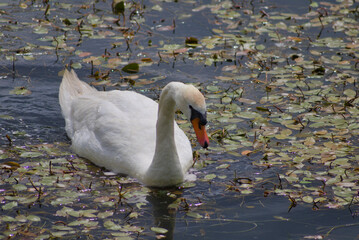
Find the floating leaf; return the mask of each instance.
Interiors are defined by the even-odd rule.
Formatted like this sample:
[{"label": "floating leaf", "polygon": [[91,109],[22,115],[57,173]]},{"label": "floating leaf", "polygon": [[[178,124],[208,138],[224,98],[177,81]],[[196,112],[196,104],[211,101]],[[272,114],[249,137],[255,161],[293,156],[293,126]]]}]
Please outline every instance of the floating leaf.
[{"label": "floating leaf", "polygon": [[71,66],[72,68],[77,69],[81,69],[82,67],[81,63],[77,62],[78,63],[72,63]]},{"label": "floating leaf", "polygon": [[5,222],[15,222],[16,220],[16,219],[10,216],[2,216],[0,219]]},{"label": "floating leaf", "polygon": [[324,75],[325,73],[325,68],[321,66],[317,68],[312,71],[312,74],[317,75]]},{"label": "floating leaf", "polygon": [[122,229],[121,225],[116,224],[112,221],[110,220],[108,220],[104,222],[104,227],[107,229],[112,230],[116,230],[114,231],[120,230]]},{"label": "floating leaf", "polygon": [[13,169],[14,170],[20,167],[20,164],[16,162],[10,161],[8,161],[1,164],[9,166],[12,170]]},{"label": "floating leaf", "polygon": [[15,201],[7,203],[6,204],[2,206],[2,209],[6,211],[6,210],[10,210],[11,209],[18,206],[18,203]]},{"label": "floating leaf", "polygon": [[39,34],[48,34],[48,29],[45,27],[40,25],[36,27],[35,27],[33,31],[34,33]]},{"label": "floating leaf", "polygon": [[195,182],[186,182],[182,184],[182,187],[185,188],[191,188],[197,185],[196,184]]},{"label": "floating leaf", "polygon": [[356,91],[355,91],[352,89],[346,89],[344,92],[344,94],[350,98],[354,98],[356,95]]},{"label": "floating leaf", "polygon": [[21,95],[30,95],[31,93],[32,92],[25,87],[15,87],[14,89],[10,91],[10,94]]},{"label": "floating leaf", "polygon": [[246,155],[246,156],[250,155],[253,151],[249,150],[246,150],[241,152],[242,155]]},{"label": "floating leaf", "polygon": [[154,233],[164,234],[168,232],[168,230],[164,228],[158,227],[151,227],[151,231],[156,232]]},{"label": "floating leaf", "polygon": [[131,74],[139,72],[139,64],[135,63],[131,63],[127,65],[122,68],[122,71],[129,73],[133,73]]},{"label": "floating leaf", "polygon": [[225,96],[227,97],[223,97],[222,100],[223,103],[228,103],[232,102],[232,98]]},{"label": "floating leaf", "polygon": [[68,26],[72,24],[70,20],[67,18],[66,18],[62,20],[63,23]]},{"label": "floating leaf", "polygon": [[41,221],[41,218],[35,215],[28,215],[27,218],[27,220],[35,222]]},{"label": "floating leaf", "polygon": [[2,115],[4,114],[0,115],[0,119],[9,120],[14,120],[15,118],[9,115]]},{"label": "floating leaf", "polygon": [[113,215],[113,212],[111,211],[105,211],[107,212],[102,212],[98,213],[97,217],[103,219],[109,217]]},{"label": "floating leaf", "polygon": [[218,169],[224,169],[229,167],[231,165],[229,164],[222,164],[216,167]]},{"label": "floating leaf", "polygon": [[216,174],[209,174],[205,176],[204,179],[207,180],[211,180],[215,178],[216,178]]},{"label": "floating leaf", "polygon": [[309,203],[313,203],[313,198],[310,196],[305,196],[302,198],[304,202]]},{"label": "floating leaf", "polygon": [[20,157],[27,158],[32,158],[39,157],[43,155],[43,153],[39,152],[22,152],[20,155]]},{"label": "floating leaf", "polygon": [[27,189],[27,187],[23,184],[15,184],[17,185],[13,185],[13,188],[17,191],[22,191]]},{"label": "floating leaf", "polygon": [[152,62],[154,61],[150,58],[142,58],[141,61],[144,62]]},{"label": "floating leaf", "polygon": [[185,41],[185,44],[189,46],[194,46],[198,44],[198,39],[194,37],[187,37]]},{"label": "floating leaf", "polygon": [[173,25],[166,25],[168,26],[163,26],[156,28],[156,30],[161,31],[171,31],[175,29],[175,26]]},{"label": "floating leaf", "polygon": [[154,5],[152,8],[152,10],[161,11],[164,9],[159,5],[157,4],[158,5]]},{"label": "floating leaf", "polygon": [[23,57],[24,59],[29,61],[37,59],[33,56],[35,55],[29,54],[28,55],[24,55]]},{"label": "floating leaf", "polygon": [[190,212],[186,213],[186,215],[193,218],[197,218],[198,219],[203,218],[203,216],[201,214],[193,212]]},{"label": "floating leaf", "polygon": [[125,5],[124,1],[113,1],[112,8],[113,13],[115,14],[119,14],[123,15],[125,11]]}]

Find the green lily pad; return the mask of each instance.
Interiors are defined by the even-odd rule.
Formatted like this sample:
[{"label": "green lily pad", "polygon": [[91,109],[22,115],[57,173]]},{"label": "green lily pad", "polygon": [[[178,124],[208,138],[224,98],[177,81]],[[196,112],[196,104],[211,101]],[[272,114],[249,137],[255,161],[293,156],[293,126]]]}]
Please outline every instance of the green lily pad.
[{"label": "green lily pad", "polygon": [[24,95],[24,96],[32,94],[30,93],[32,92],[25,87],[15,87],[14,89],[10,91],[10,94],[19,95]]},{"label": "green lily pad", "polygon": [[122,71],[129,73],[138,73],[139,71],[139,64],[135,63],[131,63],[127,65],[122,68]]},{"label": "green lily pad", "polygon": [[6,211],[7,210],[9,210],[13,208],[18,206],[18,203],[15,201],[11,201],[13,202],[6,203],[6,204],[2,206],[2,209]]},{"label": "green lily pad", "polygon": [[168,230],[164,228],[158,227],[151,227],[151,231],[156,232],[154,233],[164,234],[168,232]]}]

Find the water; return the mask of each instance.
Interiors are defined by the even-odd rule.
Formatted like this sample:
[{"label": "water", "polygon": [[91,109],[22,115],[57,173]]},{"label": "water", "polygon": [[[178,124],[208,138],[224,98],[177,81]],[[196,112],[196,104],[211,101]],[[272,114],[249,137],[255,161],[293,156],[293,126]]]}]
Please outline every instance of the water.
[{"label": "water", "polygon": [[[202,154],[202,158],[218,161],[195,171],[200,178],[193,187],[168,192],[164,190],[152,189],[152,193],[137,198],[148,203],[138,210],[139,217],[128,218],[131,208],[135,208],[137,196],[130,198],[128,205],[119,204],[114,206],[95,205],[97,210],[101,212],[115,209],[115,215],[121,224],[129,224],[143,227],[144,231],[138,234],[138,239],[153,239],[157,237],[149,229],[154,226],[167,229],[165,236],[169,239],[302,239],[306,236],[317,237],[328,235],[325,239],[359,239],[358,208],[355,204],[340,209],[318,208],[314,205],[299,203],[289,211],[291,203],[287,197],[270,194],[266,197],[264,192],[265,186],[248,195],[235,191],[228,190],[229,180],[237,176],[248,178],[259,175],[265,178],[272,178],[273,184],[279,184],[276,175],[281,169],[272,169],[264,170],[251,164],[252,159],[262,156],[256,153],[250,157],[239,157],[232,162],[230,170],[216,168],[226,160],[233,157],[226,153],[211,153],[207,155]],[[12,139],[13,145],[22,146],[29,144],[50,143],[60,142],[68,144],[64,148],[69,151],[70,142],[64,131],[64,122],[58,102],[58,89],[61,79],[58,74],[63,68],[63,62],[79,58],[63,53],[56,57],[53,53],[39,56],[36,61],[26,61],[19,58],[15,63],[15,73],[11,61],[2,60],[0,71],[0,116],[0,124],[1,148],[8,149],[7,134]],[[208,85],[214,80],[223,66],[234,65],[230,61],[208,66],[187,59],[177,60],[169,59],[141,69],[141,78],[148,79],[159,76],[166,76],[161,80],[145,86],[114,87],[139,91],[156,100],[157,87],[161,87],[171,80]],[[139,47],[151,39],[155,45],[162,41],[173,44],[183,42],[183,36],[199,37],[212,35],[213,19],[209,17],[210,11],[206,10],[183,20],[177,20],[175,31],[162,32],[149,38],[144,32],[144,39],[138,39]],[[201,5],[194,2],[184,3],[163,3],[162,7],[167,11],[153,13],[147,19],[143,28],[148,30],[165,18],[163,25],[172,25],[173,15],[177,19],[192,8]],[[101,196],[118,196],[112,185],[104,182],[103,190],[97,185],[90,191],[78,196],[71,206],[78,209],[94,206],[94,198]],[[18,211],[33,214],[41,213],[45,227],[49,229],[54,222],[65,221],[55,213],[62,207],[49,205],[49,199],[41,204],[35,205],[28,209],[18,209]],[[105,176],[102,170],[85,163],[90,167],[84,172],[90,175],[75,175],[75,179],[87,186],[92,182],[110,181],[117,178]],[[287,11],[292,11],[294,7],[301,13],[308,11],[308,4],[301,1],[270,1],[266,6],[282,12],[282,7]],[[102,54],[109,46],[110,40],[92,40],[84,39],[78,48],[84,51],[90,51],[94,54]],[[89,231],[95,238],[112,237],[107,228],[100,224],[99,228]],[[32,93],[26,96],[12,95],[8,92],[19,86],[26,86]],[[266,94],[256,92],[260,87],[250,84],[241,84],[251,95],[257,94],[258,99]],[[11,13],[25,19],[36,16],[36,9]],[[77,72],[81,79],[89,80],[90,66],[84,64],[83,68]],[[217,178],[212,181],[203,181],[203,176],[209,173],[228,176],[225,180]],[[142,53],[142,49],[132,45],[132,52],[128,55],[129,60],[135,59],[136,54]],[[26,41],[30,42],[34,36],[27,28],[20,33]],[[253,11],[258,11],[262,4],[243,1],[238,4],[253,5]],[[185,199],[178,206],[176,211],[168,207],[176,199]],[[156,48],[147,48],[147,54],[154,58],[157,54]],[[80,230],[76,235],[83,240],[91,237]],[[99,9],[109,7],[104,0],[96,5]],[[141,184],[134,182],[125,187],[141,188]],[[237,123],[243,129],[250,125],[247,121]],[[119,73],[115,72],[110,75],[112,79],[120,78]],[[200,217],[191,217],[187,213],[198,213]],[[117,51],[124,51],[126,47],[122,45]],[[0,186],[3,191],[11,186]],[[154,6],[151,1],[145,5]],[[212,125],[213,130],[219,126]],[[4,200],[0,194],[0,198],[3,204]],[[242,21],[250,21],[247,17]],[[9,31],[13,36],[16,32]],[[69,217],[70,221],[77,219]],[[174,193],[177,197],[169,196]],[[77,186],[74,182],[71,187]],[[200,23],[194,25],[193,21]],[[11,12],[10,8],[5,10]]]},{"label": "water", "polygon": [[[173,228],[172,239],[300,239],[307,235],[315,235],[327,233],[334,226],[357,223],[357,218],[351,216],[349,209],[336,210],[332,209],[326,209],[312,210],[311,206],[299,204],[288,212],[290,202],[286,197],[278,196],[263,197],[263,193],[260,191],[248,196],[224,191],[220,184],[199,183],[195,187],[183,190],[182,196],[186,198],[198,197],[203,204],[198,207],[202,213],[208,213],[211,218],[204,220],[187,219],[184,211],[174,213],[167,210],[168,205],[174,199],[155,196],[147,197],[149,204],[144,210],[144,216],[135,221],[142,226],[150,226],[157,225],[169,229]],[[1,136],[10,135],[14,142],[20,144],[28,143],[45,142],[51,143],[56,141],[69,142],[64,131],[64,121],[61,115],[57,97],[60,78],[57,74],[62,68],[55,66],[43,68],[35,67],[18,66],[15,79],[10,75],[1,79],[1,113],[14,117],[14,121],[1,119]],[[358,232],[358,226],[349,228],[339,228],[330,233],[330,239],[356,239]],[[237,169],[238,175],[250,177],[252,173],[259,170],[252,167],[250,162],[242,158],[233,168]],[[31,80],[29,89],[33,92],[28,96],[9,95],[8,92],[15,86],[27,84],[28,76]],[[203,172],[213,172],[214,164],[199,170]],[[15,131],[21,131],[26,132],[26,136],[16,136]],[[8,69],[3,68],[2,73],[9,74]],[[6,145],[6,140],[2,136],[2,146]],[[85,71],[79,71],[79,75],[83,77]],[[148,236],[141,236],[141,239],[153,238]],[[92,181],[101,181],[96,176]],[[214,158],[221,158],[221,156],[210,156]],[[35,207],[34,211],[42,210]],[[230,175],[233,173],[224,173]]]},{"label": "water", "polygon": [[[15,131],[22,131],[26,132],[28,141],[31,141],[35,139],[45,141],[65,141],[63,129],[64,121],[61,116],[61,112],[58,101],[58,89],[60,82],[60,78],[54,77],[61,68],[54,68],[48,67],[45,71],[43,67],[27,66],[17,68],[15,79],[7,68],[3,68],[2,72],[5,76],[1,80],[1,114],[13,116],[13,120],[1,119],[2,132],[2,136],[7,134],[12,136]],[[9,95],[9,93],[15,86],[28,86],[32,93],[26,96]],[[16,137],[12,138],[16,141]]]}]

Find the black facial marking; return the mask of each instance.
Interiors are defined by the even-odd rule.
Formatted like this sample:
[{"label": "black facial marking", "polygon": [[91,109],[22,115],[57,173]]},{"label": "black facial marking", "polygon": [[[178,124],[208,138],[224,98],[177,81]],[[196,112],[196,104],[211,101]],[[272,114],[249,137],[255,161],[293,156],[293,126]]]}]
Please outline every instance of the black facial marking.
[{"label": "black facial marking", "polygon": [[194,109],[190,104],[189,106],[191,110],[191,119],[190,119],[191,121],[196,118],[199,118],[200,119],[199,123],[199,127],[201,130],[201,126],[205,126],[207,123],[206,116],[207,114],[205,113],[204,115],[198,111]]}]

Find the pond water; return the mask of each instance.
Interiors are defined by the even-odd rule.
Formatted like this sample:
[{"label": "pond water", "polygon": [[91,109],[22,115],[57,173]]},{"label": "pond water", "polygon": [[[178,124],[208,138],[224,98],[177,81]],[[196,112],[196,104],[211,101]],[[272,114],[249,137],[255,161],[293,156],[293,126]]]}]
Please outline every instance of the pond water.
[{"label": "pond water", "polygon": [[[356,81],[328,83],[325,79],[337,74],[339,69],[346,74],[345,79],[357,78],[359,74],[353,62],[358,61],[358,52],[349,44],[358,44],[358,29],[354,27],[358,20],[358,4],[350,1],[342,1],[347,8],[335,10],[341,3],[333,0],[322,3],[307,1],[156,1],[128,2],[125,11],[126,23],[113,24],[118,16],[111,12],[111,1],[83,1],[74,4],[70,1],[16,1],[0,2],[0,59],[0,158],[2,168],[0,182],[0,237],[7,239],[46,239],[50,238],[87,239],[359,239],[359,207],[355,192],[358,194],[357,178],[342,187],[350,186],[351,196],[337,194],[337,188],[310,195],[313,188],[317,189],[317,182],[309,177],[290,182],[292,175],[287,172],[299,170],[298,166],[263,163],[277,152],[265,150],[265,145],[287,151],[281,157],[296,157],[303,152],[285,148],[304,134],[310,140],[308,132],[292,128],[298,138],[287,138],[280,135],[256,146],[260,131],[254,131],[258,125],[268,121],[275,127],[291,128],[276,121],[239,114],[259,112],[269,105],[299,116],[274,98],[273,102],[266,106],[263,99],[277,92],[294,98],[305,91],[303,85],[297,84],[300,90],[287,90],[291,85],[281,88],[272,88],[266,82],[271,75],[282,74],[286,78],[308,76],[308,92],[321,85],[347,86],[340,90],[348,96],[352,93],[344,89],[357,89]],[[81,79],[95,84],[100,89],[132,89],[157,100],[161,87],[172,80],[196,84],[207,96],[211,144],[209,150],[203,150],[194,145],[194,149],[199,156],[192,172],[197,175],[197,180],[172,189],[148,189],[134,179],[124,176],[117,176],[95,166],[71,152],[58,100],[58,90],[61,80],[61,70],[71,61]],[[344,152],[349,155],[351,168],[344,164],[348,177],[358,172],[357,148],[358,132],[353,120],[350,124],[352,138],[344,139],[347,135],[343,134],[343,142],[352,143]],[[313,61],[307,64],[301,63],[317,55],[322,55],[327,75],[316,74],[321,68],[311,68]],[[129,62],[140,62],[140,72],[132,75],[119,70]],[[193,37],[208,45],[189,49],[184,45],[185,37]],[[304,164],[306,172],[324,171],[327,165],[312,167],[310,161]],[[344,30],[333,31],[331,26],[337,24],[340,29],[340,21],[354,26]],[[181,125],[193,140],[194,133],[179,117]],[[287,69],[286,61],[297,62],[301,69],[299,74],[296,63],[287,64],[293,68],[284,73],[280,68]],[[96,79],[91,74],[92,70],[110,76]],[[119,64],[111,68],[110,60],[119,55]],[[261,50],[269,55],[267,63],[261,60]],[[272,28],[253,31],[272,24],[278,29],[272,33]],[[136,22],[129,20],[130,13],[136,15]],[[290,14],[297,15],[293,21],[286,20]],[[291,34],[294,43],[283,40]],[[290,191],[308,182],[302,190]],[[324,19],[328,15],[336,19],[330,21]],[[234,40],[232,35],[241,36],[240,40]],[[316,138],[315,144],[326,140]],[[348,44],[342,48],[336,42]],[[318,18],[325,23],[323,29]],[[237,106],[227,105],[233,101]],[[355,98],[352,105],[358,106]],[[322,38],[326,40],[315,45]],[[323,131],[332,129],[326,126]]]},{"label": "pond water", "polygon": [[[291,202],[284,196],[272,196],[264,197],[263,192],[259,190],[247,196],[243,196],[238,193],[226,192],[222,186],[205,182],[198,182],[195,186],[184,190],[177,195],[193,201],[189,204],[198,204],[198,208],[201,213],[212,216],[208,219],[193,219],[186,217],[186,211],[172,212],[168,210],[168,205],[174,201],[174,197],[168,197],[165,193],[158,195],[150,195],[145,199],[150,203],[141,209],[143,215],[134,221],[137,225],[147,228],[158,226],[168,229],[173,229],[171,232],[173,239],[267,239],[300,239],[308,235],[319,235],[328,233],[332,227],[341,226],[330,234],[330,239],[355,239],[358,235],[358,226],[350,227],[350,231],[344,226],[357,223],[357,218],[353,217],[348,208],[340,209],[323,209],[313,210],[310,205],[299,204],[288,212]],[[14,79],[10,76],[1,80],[1,113],[14,117],[13,121],[1,119],[1,136],[8,134],[12,136],[14,145],[32,144],[42,142],[50,143],[57,142],[64,142],[69,143],[64,131],[64,121],[61,116],[57,97],[60,78],[56,75],[62,68],[50,67],[43,68],[34,66],[28,67],[24,66],[18,69],[18,76]],[[45,202],[43,206],[35,206],[30,209],[20,209],[28,214],[41,212],[40,216],[44,216],[45,221],[41,223],[48,227],[62,218],[52,216],[60,207],[47,206]],[[237,171],[238,176],[250,178],[254,174],[259,174],[260,170],[252,166],[250,160],[244,157],[231,166]],[[24,84],[30,75],[31,79],[31,94],[23,97],[7,94],[13,87]],[[90,196],[84,196],[84,200],[78,198],[78,203],[69,205],[82,209],[82,204],[93,204]],[[214,172],[220,173],[215,169],[220,163],[214,163],[200,170],[202,174]],[[102,181],[104,174],[98,174],[85,181]],[[105,195],[110,195],[114,188],[96,190]],[[102,231],[107,231],[100,228],[91,234],[97,238],[102,235]],[[210,155],[209,157],[219,160],[227,156]],[[144,236],[140,235],[140,239],[153,239],[151,235]],[[6,148],[7,142],[3,136],[2,148]],[[227,171],[223,174],[233,175],[232,171]],[[275,173],[264,172],[269,177]],[[103,211],[101,207],[97,207],[98,211]],[[17,135],[17,131],[25,133]],[[3,68],[3,72],[9,71]],[[80,237],[82,232],[77,233]],[[69,221],[74,221],[70,217]]]}]

